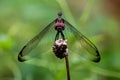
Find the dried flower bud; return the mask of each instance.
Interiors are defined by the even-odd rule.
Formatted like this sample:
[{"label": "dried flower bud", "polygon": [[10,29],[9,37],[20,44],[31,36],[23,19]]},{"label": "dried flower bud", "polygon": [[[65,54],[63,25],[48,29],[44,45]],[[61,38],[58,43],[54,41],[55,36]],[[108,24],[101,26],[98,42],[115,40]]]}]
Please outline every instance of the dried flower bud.
[{"label": "dried flower bud", "polygon": [[59,39],[60,40],[56,40],[53,47],[53,51],[57,57],[61,59],[68,55],[67,40]]}]

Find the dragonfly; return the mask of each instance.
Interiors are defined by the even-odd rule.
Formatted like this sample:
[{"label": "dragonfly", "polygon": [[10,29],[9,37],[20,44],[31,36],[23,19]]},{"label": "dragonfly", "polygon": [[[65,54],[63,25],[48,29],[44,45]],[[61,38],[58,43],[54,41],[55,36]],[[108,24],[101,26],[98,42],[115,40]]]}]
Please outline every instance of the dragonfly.
[{"label": "dragonfly", "polygon": [[[68,55],[68,49],[74,52],[74,53],[81,54],[81,53],[85,55],[85,59],[86,58],[94,62],[100,62],[100,54],[96,46],[86,37],[71,24],[66,20],[63,18],[62,17],[62,12],[59,12],[58,15],[58,17],[50,23],[41,31],[34,37],[25,45],[23,47],[19,53],[18,56],[18,60],[21,62],[23,62],[27,60],[23,57],[29,53],[39,44],[42,46],[42,43],[44,43],[45,38],[48,37],[47,39],[49,43],[50,43],[52,40],[53,44],[47,44],[47,47],[51,48],[53,45],[53,54],[54,52],[56,56],[61,59],[65,58],[66,62],[66,66],[68,75],[68,80],[70,80],[69,68]],[[59,48],[57,43],[60,43],[61,45]],[[73,46],[68,46],[71,45]],[[40,50],[42,50],[41,48]]]}]

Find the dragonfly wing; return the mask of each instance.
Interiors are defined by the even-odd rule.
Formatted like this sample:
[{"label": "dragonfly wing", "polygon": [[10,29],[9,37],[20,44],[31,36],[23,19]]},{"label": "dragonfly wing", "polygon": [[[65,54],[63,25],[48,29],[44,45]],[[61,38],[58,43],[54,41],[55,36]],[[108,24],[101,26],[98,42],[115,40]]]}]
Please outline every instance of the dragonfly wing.
[{"label": "dragonfly wing", "polygon": [[[77,40],[79,45],[80,45],[79,48],[81,48],[81,46],[83,50],[84,48],[85,53],[88,52],[86,53],[88,54],[84,54],[90,56],[90,58],[88,58],[94,62],[99,62],[100,60],[100,55],[98,50],[94,44],[88,39],[83,35],[74,27],[67,21],[65,20],[66,27],[70,29],[70,30],[74,35]],[[82,51],[77,51],[80,52]],[[79,50],[81,49],[77,49]]]},{"label": "dragonfly wing", "polygon": [[44,36],[45,36],[47,32],[48,32],[51,27],[52,26],[53,26],[55,20],[48,25],[37,35],[32,39],[23,47],[18,55],[18,59],[21,63],[22,62],[26,60],[24,57],[26,55],[34,49],[39,43],[43,37]]}]

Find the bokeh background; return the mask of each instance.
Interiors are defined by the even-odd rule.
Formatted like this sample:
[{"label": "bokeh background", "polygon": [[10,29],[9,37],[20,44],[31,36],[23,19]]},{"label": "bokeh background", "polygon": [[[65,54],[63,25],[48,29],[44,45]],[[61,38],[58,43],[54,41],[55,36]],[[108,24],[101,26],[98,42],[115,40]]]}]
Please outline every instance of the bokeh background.
[{"label": "bokeh background", "polygon": [[47,50],[46,51],[46,53],[40,53],[40,48],[41,50],[43,49],[47,49],[47,44],[47,42],[45,46],[44,44],[42,48],[37,47],[34,51],[35,53],[39,53],[40,55],[38,59],[38,56],[37,56],[30,60],[22,63],[17,60],[17,57],[19,52],[23,46],[25,44],[34,36],[40,32],[45,26],[57,17],[56,13],[57,14],[60,11],[64,12],[63,13],[63,17],[72,24],[82,33],[88,37],[98,48],[100,52],[101,56],[101,62],[97,63],[93,63],[88,61],[82,61],[80,57],[74,55],[74,53],[69,55],[70,57],[70,62],[71,80],[120,80],[120,32],[119,34],[120,28],[120,0],[0,0],[0,80],[67,80],[66,77],[66,72],[64,60],[65,59],[61,60],[55,57],[53,53],[47,53]]}]

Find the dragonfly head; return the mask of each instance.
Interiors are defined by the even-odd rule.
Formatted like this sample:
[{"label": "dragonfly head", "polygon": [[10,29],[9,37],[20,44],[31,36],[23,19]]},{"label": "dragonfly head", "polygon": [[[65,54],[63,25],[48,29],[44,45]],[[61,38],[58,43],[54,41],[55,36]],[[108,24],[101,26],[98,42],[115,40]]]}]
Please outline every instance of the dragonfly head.
[{"label": "dragonfly head", "polygon": [[62,12],[59,12],[58,15],[59,19],[62,15]]}]

